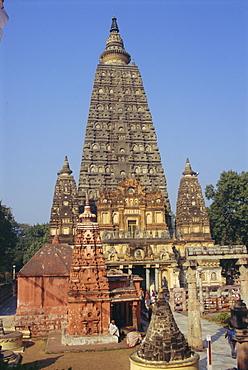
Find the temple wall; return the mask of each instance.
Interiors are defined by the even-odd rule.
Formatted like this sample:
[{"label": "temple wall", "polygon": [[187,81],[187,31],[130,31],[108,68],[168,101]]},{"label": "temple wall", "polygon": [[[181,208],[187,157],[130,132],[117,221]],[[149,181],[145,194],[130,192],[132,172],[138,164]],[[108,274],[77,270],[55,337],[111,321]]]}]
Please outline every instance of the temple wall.
[{"label": "temple wall", "polygon": [[67,300],[66,300],[68,288],[68,283],[69,281],[68,276],[55,277],[47,276],[43,277],[18,277],[18,296],[17,309],[15,317],[15,326],[20,330],[30,330],[31,336],[35,336],[48,335],[51,331],[60,329],[66,326],[67,310]]},{"label": "temple wall", "polygon": [[93,301],[94,297],[91,302],[87,301],[83,302],[69,303],[68,308],[68,323],[67,328],[68,334],[73,335],[91,335],[108,334],[108,330],[110,321],[110,300],[102,301],[103,300],[96,301],[98,300]]},{"label": "temple wall", "polygon": [[68,276],[52,277],[54,276],[47,276],[42,277],[18,277],[18,298],[17,315],[26,313],[26,311],[31,312],[38,313],[49,313],[53,312],[66,313],[66,309],[67,305],[66,300],[68,288]]}]

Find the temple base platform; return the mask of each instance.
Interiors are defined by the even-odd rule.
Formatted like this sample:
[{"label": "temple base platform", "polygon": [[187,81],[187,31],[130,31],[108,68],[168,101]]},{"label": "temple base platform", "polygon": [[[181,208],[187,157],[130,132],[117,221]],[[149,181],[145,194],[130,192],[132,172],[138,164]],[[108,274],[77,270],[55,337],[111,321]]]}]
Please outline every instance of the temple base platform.
[{"label": "temple base platform", "polygon": [[169,362],[163,361],[151,361],[145,360],[139,357],[138,356],[136,351],[135,353],[131,354],[130,357],[130,370],[162,370],[166,369],[181,370],[198,370],[199,368],[199,360],[200,356],[197,354],[192,354],[192,356],[184,360],[178,361],[173,361]]},{"label": "temple base platform", "polygon": [[88,345],[101,344],[114,343],[118,343],[118,337],[114,335],[107,334],[95,335],[90,335],[86,336],[80,335],[70,335],[66,332],[63,332],[62,335],[61,339],[61,343],[64,345],[70,346],[77,345]]}]

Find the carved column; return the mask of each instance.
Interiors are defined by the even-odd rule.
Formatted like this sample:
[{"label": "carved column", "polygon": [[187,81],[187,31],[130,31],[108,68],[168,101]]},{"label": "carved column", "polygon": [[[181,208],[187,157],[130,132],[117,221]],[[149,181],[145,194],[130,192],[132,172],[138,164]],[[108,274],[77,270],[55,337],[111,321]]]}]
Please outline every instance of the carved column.
[{"label": "carved column", "polygon": [[127,327],[129,324],[130,326],[129,319],[129,302],[125,302],[126,307],[125,308],[125,317]]},{"label": "carved column", "polygon": [[188,267],[187,273],[188,291],[188,342],[191,347],[197,350],[202,350],[203,348],[202,337],[202,333],[200,317],[200,306],[197,294],[196,273],[196,269],[194,268]]},{"label": "carved column", "polygon": [[245,303],[240,298],[235,304],[233,309],[231,309],[231,323],[234,328],[236,332],[234,338],[237,342],[237,360],[238,370],[248,370],[248,310]]},{"label": "carved column", "polygon": [[122,206],[123,207],[118,207],[119,215],[119,230],[121,231],[125,230],[124,219],[124,207]]},{"label": "carved column", "polygon": [[182,307],[183,311],[187,311],[187,307],[186,294],[186,290],[184,289],[182,293]]},{"label": "carved column", "polygon": [[149,293],[150,291],[150,265],[147,265],[146,268],[146,289]]},{"label": "carved column", "polygon": [[132,322],[133,328],[134,326],[137,331],[138,328],[137,313],[137,302],[132,302]]},{"label": "carved column", "polygon": [[243,258],[241,262],[240,259],[237,264],[241,264],[240,269],[239,267],[240,277],[240,289],[241,299],[243,300],[247,307],[248,307],[248,265],[243,263],[248,261],[243,261]]},{"label": "carved column", "polygon": [[157,264],[155,267],[155,289],[158,293],[159,289],[159,279],[158,275],[159,271],[159,267]]},{"label": "carved column", "polygon": [[146,229],[146,225],[145,212],[145,207],[141,206],[143,207],[140,207],[140,230],[144,230]]},{"label": "carved column", "polygon": [[132,275],[132,268],[133,266],[132,265],[128,265],[128,274],[131,275]]}]

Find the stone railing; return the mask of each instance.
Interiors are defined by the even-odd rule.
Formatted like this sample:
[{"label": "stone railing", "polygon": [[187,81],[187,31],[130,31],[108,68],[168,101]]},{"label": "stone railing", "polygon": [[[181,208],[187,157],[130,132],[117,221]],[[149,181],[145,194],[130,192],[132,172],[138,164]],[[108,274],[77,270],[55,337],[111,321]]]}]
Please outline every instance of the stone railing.
[{"label": "stone railing", "polygon": [[187,259],[191,259],[195,257],[215,256],[217,255],[222,256],[226,256],[226,258],[231,255],[248,255],[247,249],[245,245],[233,245],[223,246],[215,245],[213,246],[205,246],[187,247],[186,249],[186,253]]},{"label": "stone railing", "polygon": [[103,241],[105,241],[111,239],[148,239],[152,238],[167,239],[172,239],[170,238],[174,235],[172,230],[171,233],[169,230],[165,231],[157,231],[159,230],[153,231],[149,231],[143,230],[145,231],[136,230],[133,234],[129,231],[121,231],[117,230],[119,231],[104,231],[101,236]]},{"label": "stone railing", "polygon": [[[204,312],[229,312],[239,298],[240,296],[240,287],[237,285],[227,285],[229,286],[209,287],[203,287],[203,292]],[[187,288],[175,288],[170,290],[170,304],[172,311],[187,311],[188,307],[188,292]]]}]

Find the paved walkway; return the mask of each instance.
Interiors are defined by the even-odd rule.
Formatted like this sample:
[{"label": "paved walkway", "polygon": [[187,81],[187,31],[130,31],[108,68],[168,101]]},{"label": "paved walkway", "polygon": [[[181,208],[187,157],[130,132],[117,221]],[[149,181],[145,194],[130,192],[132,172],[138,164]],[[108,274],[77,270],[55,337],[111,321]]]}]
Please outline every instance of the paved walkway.
[{"label": "paved walkway", "polygon": [[[204,342],[204,347],[206,344],[206,336],[210,334],[212,341],[212,366],[213,370],[222,370],[231,369],[237,366],[237,360],[233,359],[231,355],[230,347],[226,338],[225,337],[226,329],[217,324],[213,322],[209,322],[208,320],[203,319],[201,320],[202,328],[202,335]],[[182,333],[187,337],[187,327],[188,319],[183,315],[178,313],[174,313],[175,319]],[[207,352],[205,351],[203,352],[199,352],[200,358],[200,370],[207,370]]]},{"label": "paved walkway", "polygon": [[0,319],[3,320],[3,324],[4,328],[11,328],[13,323],[14,317],[16,310],[16,306],[17,302],[16,301],[16,297],[14,296],[6,301],[2,304],[0,306]]},{"label": "paved walkway", "polygon": [[[225,336],[226,329],[215,323],[203,319],[201,320],[202,326],[202,330],[204,343],[206,344],[205,340],[207,335],[210,335],[212,339],[212,356],[213,362],[212,366],[213,370],[225,370],[235,368],[237,365],[237,361],[231,357],[231,353],[229,345],[227,339],[223,336]],[[16,299],[10,299],[5,306],[0,307],[0,319],[3,319],[4,327],[11,327],[16,308]],[[178,313],[174,313],[175,319],[179,327],[183,334],[187,337],[187,317],[183,315]],[[61,344],[59,343],[57,335],[50,337],[50,344],[54,351],[49,352],[57,353],[55,352],[61,351]],[[207,370],[207,351],[202,351],[204,352],[199,352],[200,358],[200,363],[199,370]],[[123,345],[119,342],[118,346],[120,349]],[[98,345],[94,348],[90,348],[97,350]],[[67,349],[68,352],[68,346]]]}]

